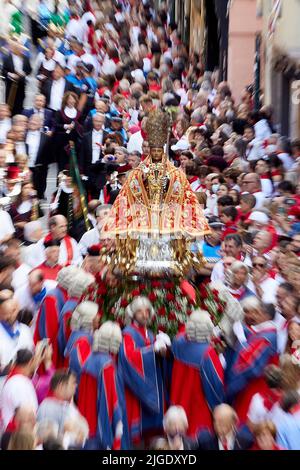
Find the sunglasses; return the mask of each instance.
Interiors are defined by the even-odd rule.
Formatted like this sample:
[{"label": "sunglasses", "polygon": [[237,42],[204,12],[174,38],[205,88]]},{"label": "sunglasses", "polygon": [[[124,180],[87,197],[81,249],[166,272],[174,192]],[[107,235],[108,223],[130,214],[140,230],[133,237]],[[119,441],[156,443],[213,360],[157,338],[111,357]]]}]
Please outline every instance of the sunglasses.
[{"label": "sunglasses", "polygon": [[255,263],[253,263],[253,267],[259,267],[264,268],[267,266],[265,264]]}]

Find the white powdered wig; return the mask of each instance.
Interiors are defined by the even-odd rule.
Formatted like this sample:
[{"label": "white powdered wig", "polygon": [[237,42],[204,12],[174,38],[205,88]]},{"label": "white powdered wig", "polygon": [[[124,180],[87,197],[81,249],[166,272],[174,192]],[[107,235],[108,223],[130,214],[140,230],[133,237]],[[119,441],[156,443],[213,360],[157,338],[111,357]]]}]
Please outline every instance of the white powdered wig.
[{"label": "white powdered wig", "polygon": [[247,283],[248,282],[249,270],[248,266],[244,263],[240,261],[236,261],[231,265],[230,269],[231,273],[230,277],[230,281],[232,281],[233,275],[234,274],[240,270],[240,269],[244,269],[247,274],[246,280],[245,283]]},{"label": "white powdered wig", "polygon": [[57,281],[59,286],[66,290],[68,289],[72,281],[79,271],[79,268],[75,266],[71,265],[66,267],[65,267],[60,270],[57,277]]},{"label": "white powdered wig", "polygon": [[149,309],[150,313],[150,317],[151,319],[155,316],[155,312],[153,307],[151,303],[147,297],[140,296],[138,297],[137,297],[130,303],[126,309],[125,314],[126,312],[126,316],[132,319],[137,311],[141,309]]},{"label": "white powdered wig", "polygon": [[93,275],[85,272],[84,270],[80,269],[78,273],[73,279],[70,284],[68,289],[68,293],[70,297],[80,298],[88,287],[95,282],[95,279]]},{"label": "white powdered wig", "polygon": [[212,321],[208,312],[204,310],[198,309],[191,314],[186,324],[186,333],[187,337],[190,341],[201,342],[209,342],[212,336],[214,326]]},{"label": "white powdered wig", "polygon": [[93,343],[93,352],[103,352],[117,354],[119,351],[122,341],[122,334],[120,326],[118,324],[111,321],[106,321],[100,328],[94,332]]},{"label": "white powdered wig", "polygon": [[175,422],[177,424],[180,422],[187,430],[188,428],[188,421],[186,413],[183,407],[179,406],[171,406],[167,411],[164,416],[163,421],[163,426],[165,431],[169,426],[170,424]]},{"label": "white powdered wig", "polygon": [[261,305],[261,303],[259,299],[253,295],[246,298],[246,299],[241,302],[241,306],[243,309],[244,310],[256,310],[260,309]]},{"label": "white powdered wig", "polygon": [[77,306],[72,315],[71,322],[71,327],[72,331],[80,331],[78,330],[93,331],[93,322],[98,312],[98,304],[90,301],[84,301]]}]

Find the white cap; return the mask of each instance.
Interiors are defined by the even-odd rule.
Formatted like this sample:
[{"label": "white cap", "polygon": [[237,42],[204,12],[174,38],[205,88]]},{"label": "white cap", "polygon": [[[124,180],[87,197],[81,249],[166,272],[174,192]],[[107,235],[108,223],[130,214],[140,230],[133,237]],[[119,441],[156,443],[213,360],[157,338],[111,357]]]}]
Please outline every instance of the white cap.
[{"label": "white cap", "polygon": [[188,150],[190,146],[188,140],[184,138],[181,138],[176,144],[171,146],[171,150],[175,152],[178,151],[183,151]]},{"label": "white cap", "polygon": [[131,72],[131,76],[133,77],[135,81],[140,83],[141,84],[145,84],[146,82],[145,76],[144,75],[143,70],[139,69],[137,69]]},{"label": "white cap", "polygon": [[258,211],[253,211],[249,217],[249,220],[252,221],[257,222],[261,224],[266,224],[269,222],[269,218],[265,213]]}]

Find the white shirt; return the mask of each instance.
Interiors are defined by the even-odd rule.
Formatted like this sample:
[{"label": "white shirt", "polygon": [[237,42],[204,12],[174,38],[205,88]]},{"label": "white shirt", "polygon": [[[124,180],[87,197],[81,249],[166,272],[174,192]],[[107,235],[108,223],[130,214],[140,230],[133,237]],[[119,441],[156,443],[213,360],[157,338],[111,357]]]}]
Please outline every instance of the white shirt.
[{"label": "white shirt", "polygon": [[134,45],[138,45],[138,38],[141,31],[139,26],[132,26],[131,30],[130,31],[130,36],[131,44]]},{"label": "white shirt", "polygon": [[32,269],[39,265],[37,264],[36,263],[36,254],[38,250],[36,247],[37,243],[32,243],[31,245],[27,246],[23,246],[21,247],[22,257],[23,262],[32,268]]},{"label": "white shirt", "polygon": [[103,63],[101,71],[103,75],[114,75],[116,71],[117,67],[114,61],[112,60],[107,56],[106,56]]},{"label": "white shirt", "polygon": [[13,273],[12,277],[12,281],[11,285],[15,290],[23,286],[28,283],[28,275],[31,271],[31,267],[27,265],[23,262]]},{"label": "white shirt", "polygon": [[261,119],[261,120],[257,122],[254,126],[255,132],[255,137],[263,141],[267,139],[271,136],[272,132],[271,133],[270,127],[267,120],[265,119]]},{"label": "white shirt", "polygon": [[255,196],[256,200],[255,210],[258,210],[264,207],[264,204],[266,200],[265,194],[261,191],[257,192],[252,194]]},{"label": "white shirt", "polygon": [[15,230],[12,220],[10,215],[2,209],[0,209],[0,241],[9,236],[14,234]]},{"label": "white shirt", "polygon": [[[226,436],[227,447],[227,450],[232,450],[234,449],[235,437],[233,433],[232,433]],[[218,443],[219,449],[220,451],[224,451],[224,449],[222,441],[219,439],[218,438]]]},{"label": "white shirt", "polygon": [[36,115],[40,117],[42,121],[42,128],[45,120],[45,109],[43,109],[43,108],[39,110],[35,108],[33,108],[34,115]]},{"label": "white shirt", "polygon": [[[25,284],[19,288],[15,291],[15,296],[17,299],[22,310],[23,309],[27,309],[31,311],[34,315],[36,313],[39,307],[33,300],[33,298],[32,294],[30,290],[29,284]],[[46,292],[56,287],[57,284],[54,280],[49,286],[46,280],[42,288],[46,287]]]},{"label": "white shirt", "polygon": [[14,376],[7,380],[3,387],[0,397],[0,409],[2,417],[2,421],[3,429],[5,429],[13,417],[15,413],[16,408],[23,406],[27,408],[32,408],[35,413],[38,408],[38,402],[35,389],[33,385],[31,380],[27,377],[19,374]]},{"label": "white shirt", "polygon": [[217,262],[214,267],[211,274],[211,281],[213,282],[217,281],[221,281],[223,282],[225,278],[223,260],[221,260]]},{"label": "white shirt", "polygon": [[87,253],[88,248],[92,246],[92,245],[99,244],[100,242],[100,235],[98,227],[95,227],[95,228],[88,231],[84,234],[79,242],[79,250],[84,257]]},{"label": "white shirt", "polygon": [[[261,282],[260,281],[260,286],[263,292],[262,300],[265,304],[266,303],[276,304],[276,295],[278,287],[278,282],[272,278],[271,277],[267,277],[266,279]],[[249,289],[256,294],[256,290],[255,285],[249,282],[248,285]]]},{"label": "white shirt", "polygon": [[81,19],[71,19],[68,23],[65,29],[65,36],[68,38],[72,36],[75,36],[79,41],[83,42],[84,36],[84,30],[83,25],[81,21]]},{"label": "white shirt", "polygon": [[29,131],[27,134],[26,141],[27,146],[28,144],[28,152],[29,158],[28,165],[30,168],[35,166],[37,156],[40,144],[41,135],[39,131]]},{"label": "white shirt", "polygon": [[193,192],[197,192],[199,189],[201,185],[201,182],[199,178],[197,180],[192,182],[193,183],[190,183],[191,188]]},{"label": "white shirt", "polygon": [[6,142],[7,134],[10,131],[11,127],[11,120],[10,118],[6,118],[2,120],[0,120],[0,144],[4,144]]},{"label": "white shirt", "polygon": [[261,183],[262,191],[265,197],[267,198],[272,197],[273,191],[273,187],[271,181],[268,179],[261,179]]},{"label": "white shirt", "polygon": [[284,168],[285,171],[287,171],[291,170],[295,162],[293,158],[287,153],[279,153],[278,156],[281,161],[282,161]]},{"label": "white shirt", "polygon": [[33,336],[30,329],[27,325],[16,322],[13,328],[15,332],[19,331],[20,335],[12,339],[0,323],[0,366],[2,370],[10,361],[14,359],[16,354],[18,350],[23,349],[27,349],[34,350]]},{"label": "white shirt", "polygon": [[64,110],[65,115],[71,119],[75,119],[77,115],[77,111],[75,107],[65,107]]},{"label": "white shirt", "polygon": [[99,160],[100,156],[101,149],[100,145],[102,144],[103,138],[103,130],[97,131],[94,129],[93,128],[92,135],[92,164],[96,163]]},{"label": "white shirt", "polygon": [[265,153],[263,147],[263,143],[260,139],[254,138],[248,145],[246,151],[246,156],[248,161],[254,161],[259,160],[259,159],[264,157]]},{"label": "white shirt", "polygon": [[60,78],[59,80],[54,80],[52,83],[50,99],[49,104],[49,108],[54,110],[56,111],[60,109],[61,108],[62,100],[64,95],[65,87],[65,83],[66,83],[64,78]]},{"label": "white shirt", "polygon": [[26,147],[25,142],[16,142],[15,144],[16,154],[27,154],[27,150]]},{"label": "white shirt", "polygon": [[249,407],[247,416],[250,421],[255,424],[261,423],[263,421],[268,420],[272,420],[272,417],[273,413],[277,413],[277,408],[280,408],[278,404],[276,402],[270,410],[267,409],[264,404],[264,399],[262,395],[259,394],[261,393],[256,393],[252,398]]},{"label": "white shirt", "polygon": [[16,55],[12,54],[12,58],[14,67],[16,73],[23,73],[23,59],[20,57]]},{"label": "white shirt", "polygon": [[142,136],[141,131],[140,131],[131,135],[128,142],[127,147],[128,152],[130,153],[134,151],[138,151],[142,154],[143,153],[142,146],[144,140]]},{"label": "white shirt", "polygon": [[17,210],[18,214],[24,214],[28,212],[32,209],[32,201],[30,200],[25,200],[18,206]]}]

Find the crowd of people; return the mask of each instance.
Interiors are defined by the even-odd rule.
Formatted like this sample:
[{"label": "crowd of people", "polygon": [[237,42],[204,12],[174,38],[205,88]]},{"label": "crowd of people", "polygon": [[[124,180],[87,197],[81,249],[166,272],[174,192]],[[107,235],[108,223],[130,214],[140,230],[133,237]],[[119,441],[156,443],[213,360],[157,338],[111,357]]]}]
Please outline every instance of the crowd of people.
[{"label": "crowd of people", "polygon": [[[300,138],[292,141],[278,132],[271,105],[254,109],[253,88],[246,84],[241,96],[233,96],[228,82],[219,82],[218,71],[206,72],[200,55],[186,48],[176,24],[171,22],[166,3],[157,11],[152,0],[29,1],[19,6],[17,1],[5,0],[2,25],[2,73],[5,83],[5,102],[0,105],[0,370],[0,433],[2,450],[129,449],[180,450],[300,450],[300,310],[299,306],[300,238]],[[218,334],[208,313],[195,307],[183,330],[171,340],[164,332],[153,335],[149,328],[157,314],[148,298],[138,297],[126,307],[129,323],[124,329],[112,321],[101,323],[100,305],[84,298],[85,291],[99,279],[98,295],[112,293],[119,280],[101,258],[101,228],[131,171],[146,159],[150,151],[146,128],[150,113],[159,108],[167,110],[172,119],[167,151],[169,160],[185,174],[208,220],[209,232],[191,245],[194,253],[203,253],[205,265],[185,280],[200,289],[211,282],[225,290],[243,314],[243,321],[234,323],[236,341],[231,343]],[[56,163],[57,187],[51,198],[49,212],[45,207],[48,171]],[[38,87],[31,108],[24,108],[25,97],[35,78]]]}]

